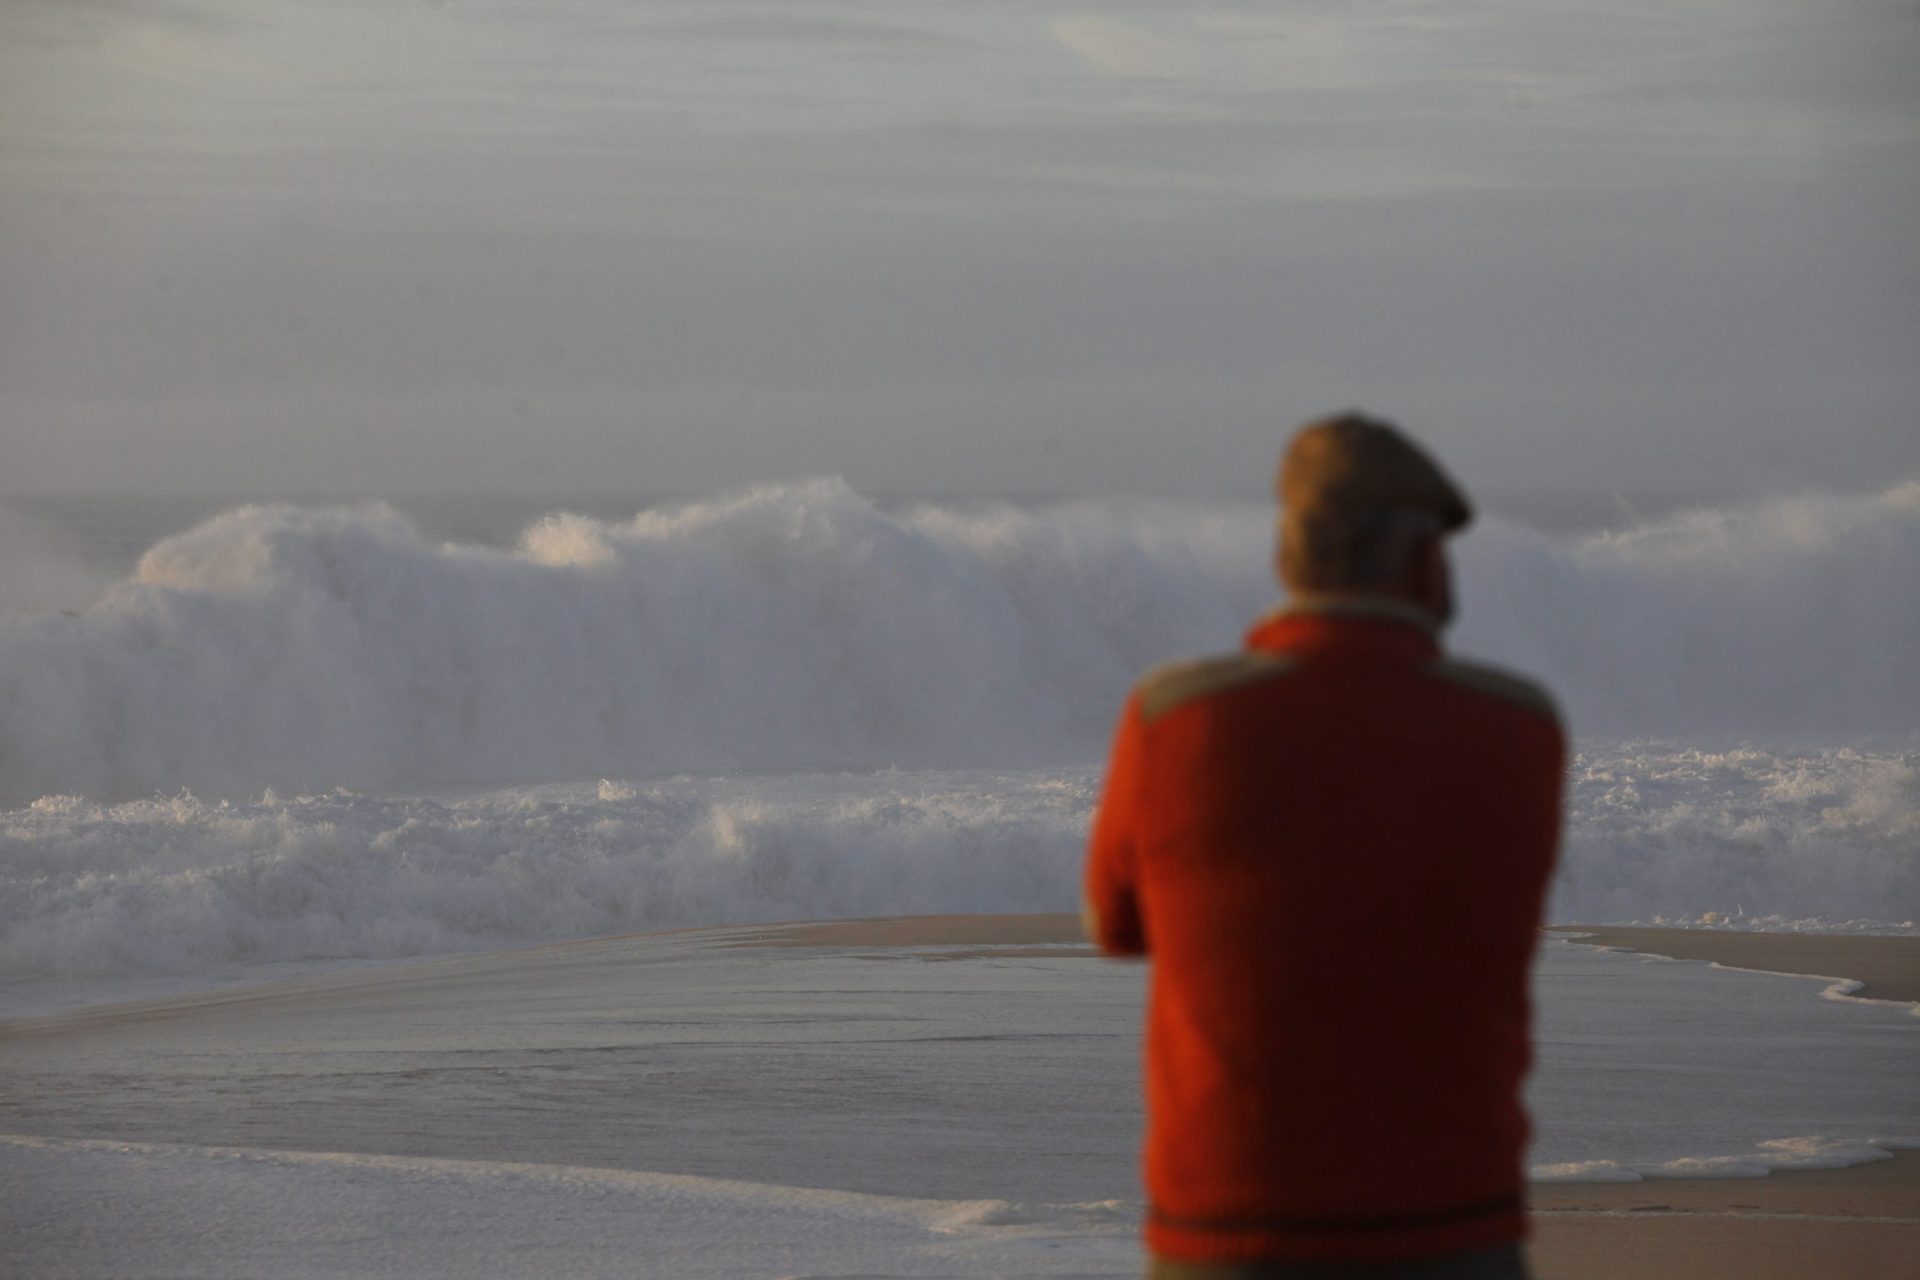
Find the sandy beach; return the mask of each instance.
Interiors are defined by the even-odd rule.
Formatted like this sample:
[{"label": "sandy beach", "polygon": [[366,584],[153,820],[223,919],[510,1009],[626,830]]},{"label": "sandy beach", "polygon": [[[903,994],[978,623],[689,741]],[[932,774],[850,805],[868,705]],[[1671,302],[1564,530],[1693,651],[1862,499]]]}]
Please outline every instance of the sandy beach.
[{"label": "sandy beach", "polygon": [[[1637,1276],[1668,1277],[1738,1274],[1748,1280],[1838,1276],[1911,1277],[1920,1254],[1920,1153],[1902,1151],[1885,1160],[1837,1170],[1779,1171],[1760,1179],[1677,1179],[1618,1184],[1537,1185],[1532,1192],[1534,1220],[1533,1260],[1541,1280]],[[1835,978],[1864,984],[1851,994],[1868,999],[1920,1002],[1920,937],[1793,934],[1635,927],[1579,927],[1555,931],[1582,942],[1744,969]]]},{"label": "sandy beach", "polygon": [[1604,926],[1556,926],[1552,932],[1593,945],[1607,946],[1682,959],[1706,961],[1733,968],[1836,978],[1864,984],[1850,993],[1858,998],[1920,1003],[1920,936],[1892,936],[1768,933],[1724,930]]},{"label": "sandy beach", "polygon": [[[498,1242],[536,1251],[547,1274],[630,1275],[624,1261],[677,1242],[673,1273],[721,1278],[804,1264],[809,1273],[1134,1275],[1139,1260],[1131,1220],[1142,965],[1101,963],[1071,914],[917,916],[642,933],[467,955],[0,1022],[0,1222],[23,1276],[527,1274]],[[1762,1134],[1848,1133],[1844,1122],[1903,1112],[1847,1103],[1846,1079],[1821,1080],[1828,1025],[1906,1019],[1888,1007],[1841,1015],[1815,984],[1636,960],[1619,949],[1865,982],[1877,993],[1911,990],[1920,939],[1568,928],[1594,947],[1558,944],[1545,980],[1569,999],[1604,997],[1631,1010],[1650,1000],[1681,1022],[1643,1042],[1634,1022],[1572,1021],[1585,1040],[1627,1044],[1623,1055],[1582,1048],[1604,1124],[1597,1153],[1627,1157],[1619,1125],[1649,1082],[1708,1079],[1692,1107],[1726,1102],[1751,1130],[1747,1098],[1786,1097]],[[1539,1280],[1738,1275],[1745,1280],[1907,1276],[1920,1249],[1920,1150],[1849,1166],[1738,1177],[1535,1183],[1532,1253]],[[1767,1068],[1741,1085],[1726,1058],[1759,1053]],[[1563,1052],[1554,1097],[1564,1143],[1569,1083]],[[100,1216],[83,1208],[107,1192],[137,1210]],[[1801,1025],[1801,1040],[1768,1038],[1773,1020]],[[1740,1007],[1746,1020],[1712,1027],[1717,1010]]]},{"label": "sandy beach", "polygon": [[[1661,1179],[1622,1183],[1536,1184],[1533,1188],[1533,1265],[1539,1280],[1618,1280],[1736,1275],[1746,1280],[1820,1280],[1843,1275],[1864,1280],[1904,1280],[1920,1255],[1920,1152],[1902,1151],[1887,1159],[1835,1170],[1777,1171],[1763,1178]],[[1920,937],[1783,934],[1639,927],[1557,926],[1551,932],[1582,943],[1753,970],[1861,982],[1861,998],[1920,1001]],[[1014,916],[936,916],[818,923],[770,929],[741,941],[761,946],[916,947],[929,959],[961,959],[987,954],[1096,954],[1084,944],[1077,918],[1068,914]]]},{"label": "sandy beach", "polygon": [[1533,1219],[1532,1260],[1538,1280],[1583,1280],[1737,1276],[1745,1280],[1811,1280],[1843,1276],[1867,1280],[1911,1278],[1920,1249],[1920,1152],[1897,1152],[1889,1159],[1837,1170],[1779,1171],[1758,1179],[1671,1179],[1607,1185],[1585,1184],[1536,1185],[1531,1193]]}]

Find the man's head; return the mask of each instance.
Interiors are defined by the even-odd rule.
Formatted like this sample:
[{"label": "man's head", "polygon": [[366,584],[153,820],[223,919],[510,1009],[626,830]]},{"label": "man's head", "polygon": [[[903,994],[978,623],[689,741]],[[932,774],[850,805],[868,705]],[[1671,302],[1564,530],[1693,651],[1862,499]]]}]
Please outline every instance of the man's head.
[{"label": "man's head", "polygon": [[1462,492],[1430,456],[1392,425],[1352,411],[1308,424],[1298,432],[1282,460],[1277,482],[1281,519],[1277,565],[1281,581],[1295,594],[1364,594],[1389,596],[1416,604],[1444,623],[1453,613],[1451,575],[1444,551],[1444,537],[1469,523],[1473,510]]}]

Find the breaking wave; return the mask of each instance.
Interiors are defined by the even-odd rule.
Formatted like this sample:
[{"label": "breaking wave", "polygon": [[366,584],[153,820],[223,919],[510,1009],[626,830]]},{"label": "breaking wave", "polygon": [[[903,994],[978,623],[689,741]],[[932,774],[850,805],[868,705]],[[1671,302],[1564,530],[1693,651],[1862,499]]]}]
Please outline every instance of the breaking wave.
[{"label": "breaking wave", "polygon": [[50,797],[10,814],[0,832],[0,974],[70,977],[211,970],[229,962],[401,957],[687,925],[891,914],[1071,909],[1094,778],[1085,769],[1066,774],[839,774],[552,785],[453,797],[375,797],[343,793],[236,804],[181,796],[103,806],[74,797]]},{"label": "breaking wave", "polygon": [[[831,480],[762,487],[612,523],[561,514],[534,523],[513,550],[430,542],[392,508],[241,507],[160,544],[86,612],[0,619],[0,805],[58,793],[108,800],[190,788],[204,797],[257,797],[262,789],[395,788],[771,768],[1020,766],[1096,760],[1121,693],[1140,670],[1171,655],[1227,646],[1269,601],[1269,512],[1257,506],[1082,502],[1043,508],[919,506],[891,512]],[[1538,674],[1557,688],[1579,734],[1909,732],[1920,722],[1920,483],[1911,483],[1868,497],[1799,499],[1689,515],[1588,539],[1557,538],[1491,519],[1460,544],[1464,614],[1455,647]]]},{"label": "breaking wave", "polygon": [[[76,797],[48,797],[0,818],[0,976],[63,978],[212,971],[228,964],[412,956],[678,926],[917,913],[1073,911],[1097,768],[1059,770],[784,774],[560,784],[445,796],[324,795],[219,803],[185,795],[104,805]],[[1566,847],[1549,918],[1577,922],[1736,922],[1743,927],[1913,931],[1920,901],[1920,738],[1899,749],[1725,749],[1642,743],[1589,744],[1574,761]]]}]

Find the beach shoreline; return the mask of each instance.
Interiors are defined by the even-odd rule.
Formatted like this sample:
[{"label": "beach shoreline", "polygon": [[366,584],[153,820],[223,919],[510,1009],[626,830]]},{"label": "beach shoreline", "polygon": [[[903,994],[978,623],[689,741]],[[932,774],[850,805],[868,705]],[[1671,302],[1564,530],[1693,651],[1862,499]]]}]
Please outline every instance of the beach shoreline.
[{"label": "beach shoreline", "polygon": [[1632,1278],[1738,1276],[1743,1280],[1821,1280],[1842,1275],[1863,1280],[1899,1280],[1912,1274],[1913,1259],[1920,1254],[1920,1151],[1900,1150],[1883,1159],[1834,1169],[1777,1170],[1758,1178],[1650,1178],[1631,1183],[1533,1183],[1529,1188],[1531,1238],[1529,1251],[1536,1280],[1628,1280]]},{"label": "beach shoreline", "polygon": [[[1920,1151],[1896,1150],[1882,1158],[1839,1168],[1774,1170],[1761,1177],[1657,1177],[1621,1182],[1537,1182],[1530,1184],[1530,1260],[1537,1280],[1610,1280],[1735,1275],[1745,1280],[1813,1280],[1842,1274],[1862,1280],[1898,1280],[1920,1254]],[[1583,945],[1847,984],[1851,998],[1904,1002],[1920,1000],[1920,937],[1797,934],[1568,924],[1550,926],[1548,936]],[[899,917],[772,926],[742,932],[734,946],[916,948],[924,959],[962,959],[991,954],[1097,955],[1082,937],[1077,916],[1057,915]]]},{"label": "beach shoreline", "polygon": [[[1647,1177],[1617,1182],[1531,1182],[1531,1254],[1536,1280],[1739,1275],[1744,1280],[1799,1280],[1843,1274],[1867,1280],[1905,1276],[1920,1250],[1920,1150],[1895,1149],[1844,1167],[1775,1169],[1756,1177],[1729,1173]],[[1029,957],[1098,959],[1074,914],[904,916],[669,930],[411,961],[367,970],[103,1006],[0,1024],[0,1040],[19,1053],[71,1034],[165,1034],[175,1018],[245,1019],[251,1009],[293,1001],[321,1009],[376,993],[382,1001],[439,1009],[447,981],[460,978],[483,1005],[497,982],[518,980],[533,970],[593,964],[592,949],[636,952],[614,963],[613,974],[653,948],[734,950],[738,948],[817,949],[846,959],[902,964]],[[1920,988],[1920,937],[1758,934],[1731,931],[1555,925],[1546,934],[1559,942],[1774,973],[1859,986],[1850,998],[1893,999]],[[1820,988],[1808,986],[1805,998],[1820,999]]]},{"label": "beach shoreline", "polygon": [[1895,1003],[1920,1003],[1920,935],[1821,934],[1641,926],[1583,925],[1550,925],[1548,933],[1572,942],[1676,959],[1703,961],[1724,967],[1860,984],[1844,993],[1848,998]]},{"label": "beach shoreline", "polygon": [[[1822,934],[1567,923],[1545,926],[1544,936],[1578,944],[1680,960],[1705,961],[1722,967],[1847,983],[1846,998],[1893,1003],[1920,1004],[1920,935]],[[991,954],[1006,954],[1009,947],[1034,948],[1042,954],[1096,954],[1086,941],[1078,916],[1069,913],[904,916],[743,926],[732,945],[774,947],[829,947],[946,949],[991,948]],[[973,952],[954,950],[955,957]]]},{"label": "beach shoreline", "polygon": [[[1920,1151],[1895,1150],[1887,1158],[1834,1169],[1774,1170],[1761,1178],[1651,1178],[1625,1183],[1534,1183],[1530,1188],[1533,1264],[1538,1280],[1601,1280],[1605,1277],[1681,1277],[1735,1274],[1746,1280],[1797,1280],[1839,1275],[1890,1280],[1908,1275],[1920,1248]],[[1577,944],[1832,982],[1823,995],[1910,1005],[1920,1000],[1920,937],[1779,933],[1710,929],[1569,925],[1552,927],[1549,934]]]}]

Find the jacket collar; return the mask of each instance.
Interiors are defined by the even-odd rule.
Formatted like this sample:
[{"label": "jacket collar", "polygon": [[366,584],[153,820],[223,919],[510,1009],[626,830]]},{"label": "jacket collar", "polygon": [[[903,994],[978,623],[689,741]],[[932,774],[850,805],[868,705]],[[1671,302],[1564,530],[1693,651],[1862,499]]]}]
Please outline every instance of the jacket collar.
[{"label": "jacket collar", "polygon": [[1417,658],[1438,656],[1440,623],[1431,615],[1409,602],[1390,597],[1355,593],[1298,595],[1258,621],[1246,635],[1246,646],[1257,650],[1295,652],[1335,649]]}]

